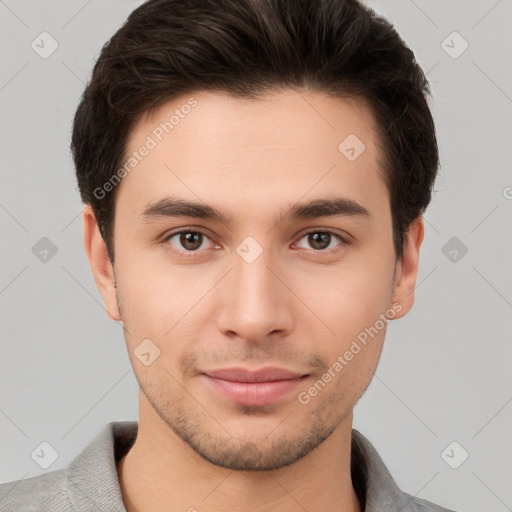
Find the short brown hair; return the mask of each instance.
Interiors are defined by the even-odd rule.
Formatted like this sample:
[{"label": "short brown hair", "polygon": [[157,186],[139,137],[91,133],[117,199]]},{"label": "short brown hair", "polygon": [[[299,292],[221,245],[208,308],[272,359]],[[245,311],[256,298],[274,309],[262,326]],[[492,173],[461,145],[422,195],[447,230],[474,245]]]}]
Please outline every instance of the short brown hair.
[{"label": "short brown hair", "polygon": [[339,98],[356,97],[365,99],[370,106],[377,122],[385,158],[384,167],[392,215],[395,256],[401,258],[408,228],[429,204],[439,162],[434,122],[426,100],[430,93],[427,81],[413,54],[389,22],[356,0],[148,0],[133,12],[103,48],[75,114],[71,146],[82,201],[92,206],[112,263],[114,259],[113,231],[116,187],[98,199],[96,191],[111,179],[123,162],[128,137],[139,114],[155,108],[176,96],[198,90],[216,90],[228,92],[234,96],[255,99],[265,93],[286,88],[307,88]]}]

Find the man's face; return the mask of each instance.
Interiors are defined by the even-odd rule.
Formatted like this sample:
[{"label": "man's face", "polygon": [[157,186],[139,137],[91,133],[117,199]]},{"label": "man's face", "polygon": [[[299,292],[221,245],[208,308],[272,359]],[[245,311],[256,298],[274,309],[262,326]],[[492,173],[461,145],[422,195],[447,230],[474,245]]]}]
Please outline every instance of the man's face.
[{"label": "man's face", "polygon": [[[290,464],[312,450],[345,420],[368,385],[378,363],[385,332],[384,315],[402,316],[410,305],[396,307],[395,264],[389,196],[385,185],[374,119],[362,102],[330,99],[320,93],[283,91],[255,101],[238,99],[225,94],[202,91],[170,101],[135,126],[128,143],[127,156],[145,145],[151,148],[118,186],[114,228],[116,305],[106,306],[113,318],[122,318],[131,362],[141,388],[141,406],[151,411],[209,462],[234,469],[270,469]],[[244,384],[226,394],[216,385],[223,382],[205,376],[215,370],[237,368],[253,371],[268,366],[283,368],[304,377],[298,381],[271,385]],[[297,216],[289,213],[291,207],[315,201],[344,199],[362,207],[361,212],[341,210],[334,216],[313,208]],[[161,201],[188,201],[217,210],[224,218],[172,215],[177,211]],[[157,128],[179,110],[179,120],[168,134]],[[192,108],[183,107],[192,96],[196,102]]]}]

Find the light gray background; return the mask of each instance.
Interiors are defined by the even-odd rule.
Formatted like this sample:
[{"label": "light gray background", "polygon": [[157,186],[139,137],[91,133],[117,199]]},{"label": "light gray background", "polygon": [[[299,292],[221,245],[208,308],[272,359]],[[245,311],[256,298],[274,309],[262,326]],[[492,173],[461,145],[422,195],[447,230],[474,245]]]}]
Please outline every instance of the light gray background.
[{"label": "light gray background", "polygon": [[[390,323],[383,354],[373,382],[355,410],[355,426],[371,440],[403,490],[457,510],[471,512],[512,510],[512,271],[512,204],[511,137],[512,129],[511,36],[512,5],[510,0],[451,1],[373,0],[367,3],[392,21],[427,73],[434,95],[432,106],[436,122],[442,165],[432,204],[426,214],[426,227],[415,306],[406,318]],[[0,385],[0,482],[33,476],[45,471],[35,463],[30,454],[45,440],[58,451],[58,457],[46,472],[65,467],[108,421],[137,419],[137,385],[129,362],[120,325],[107,319],[82,247],[80,214],[82,209],[68,147],[72,117],[99,50],[140,1],[116,0],[0,0],[0,66],[1,174],[0,209],[1,234],[0,317],[1,322]],[[30,46],[43,30],[49,32],[60,47],[44,60]],[[470,456],[458,469],[452,469],[440,454],[455,440]],[[441,44],[455,30],[470,44],[467,50],[454,60]],[[31,248],[44,236],[57,246],[58,252],[45,263],[34,255]],[[441,249],[455,236],[469,251],[453,263]],[[461,40],[446,40],[453,53],[461,48]],[[449,462],[460,460],[460,450],[457,446]]]}]

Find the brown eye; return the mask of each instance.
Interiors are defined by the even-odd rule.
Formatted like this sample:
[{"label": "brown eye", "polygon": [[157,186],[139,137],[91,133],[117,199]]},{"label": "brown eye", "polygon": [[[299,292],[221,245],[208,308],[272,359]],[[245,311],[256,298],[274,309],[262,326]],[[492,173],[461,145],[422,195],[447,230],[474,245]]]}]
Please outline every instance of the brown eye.
[{"label": "brown eye", "polygon": [[331,235],[328,233],[312,233],[308,235],[308,242],[311,246],[313,248],[317,250],[321,250],[326,248],[330,245]]},{"label": "brown eye", "polygon": [[194,232],[184,233],[180,234],[179,240],[183,247],[188,250],[194,250],[198,249],[202,245],[203,239],[202,234]]},{"label": "brown eye", "polygon": [[331,244],[337,239],[342,242],[344,242],[343,238],[339,235],[335,233],[328,231],[311,231],[311,232],[304,234],[301,238],[301,240],[306,238],[308,247],[301,247],[304,248],[309,248],[314,250],[321,251],[326,249],[330,249],[337,246],[342,244]]},{"label": "brown eye", "polygon": [[[205,239],[209,239],[203,233],[196,231],[181,231],[170,235],[166,240],[177,249],[182,252],[196,252],[202,246]],[[174,242],[177,240],[177,244]]]}]

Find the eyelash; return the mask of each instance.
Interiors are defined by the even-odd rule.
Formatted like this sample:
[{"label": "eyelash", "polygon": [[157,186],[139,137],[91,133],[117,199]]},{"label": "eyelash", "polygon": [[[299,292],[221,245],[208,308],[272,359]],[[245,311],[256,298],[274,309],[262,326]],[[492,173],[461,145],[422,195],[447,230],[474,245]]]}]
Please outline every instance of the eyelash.
[{"label": "eyelash", "polygon": [[[339,239],[341,243],[334,248],[328,249],[309,249],[316,253],[330,253],[335,252],[341,248],[340,246],[348,245],[350,243],[348,239],[344,237],[337,232],[327,228],[322,229],[313,229],[303,233],[301,235],[298,239],[298,241],[310,234],[315,233],[320,233],[324,234],[327,233]],[[168,243],[174,236],[186,233],[190,233],[199,234],[211,240],[209,236],[204,232],[195,228],[193,229],[184,229],[171,233],[164,238],[163,243],[169,245]],[[178,253],[193,256],[203,251],[199,250],[200,249],[194,251],[180,250]]]}]

